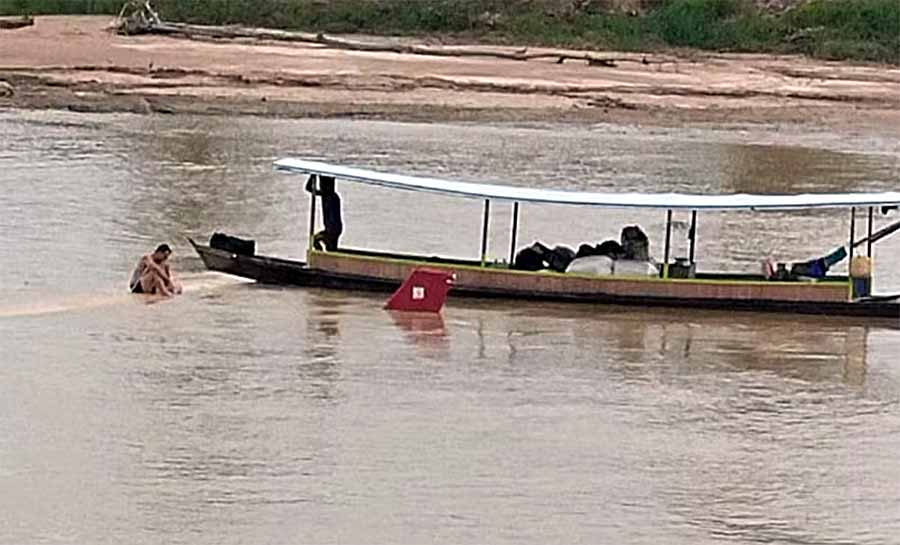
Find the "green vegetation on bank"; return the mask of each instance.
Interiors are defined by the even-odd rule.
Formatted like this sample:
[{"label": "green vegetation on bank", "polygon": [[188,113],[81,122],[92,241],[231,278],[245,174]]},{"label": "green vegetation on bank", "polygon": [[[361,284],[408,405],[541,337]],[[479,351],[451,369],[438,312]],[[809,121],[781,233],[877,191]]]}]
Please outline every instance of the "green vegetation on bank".
[{"label": "green vegetation on bank", "polygon": [[[236,24],[340,33],[395,34],[418,35],[436,32],[484,42],[581,47],[600,49],[647,50],[672,47],[751,52],[802,53],[822,58],[872,60],[900,64],[900,0],[811,0],[785,12],[773,13],[761,9],[751,0],[662,0],[643,2],[650,6],[639,16],[609,9],[610,1],[540,0],[154,0],[153,4],[166,20],[211,24]],[[95,13],[116,13],[122,0],[0,0],[0,14]]]},{"label": "green vegetation on bank", "polygon": [[0,15],[100,15],[117,14],[125,2],[121,0],[0,0]]}]

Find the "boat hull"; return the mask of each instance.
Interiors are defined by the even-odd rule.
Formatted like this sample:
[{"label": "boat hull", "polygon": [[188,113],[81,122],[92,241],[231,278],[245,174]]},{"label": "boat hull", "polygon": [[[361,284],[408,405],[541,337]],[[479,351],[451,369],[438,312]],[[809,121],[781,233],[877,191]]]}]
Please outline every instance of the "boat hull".
[{"label": "boat hull", "polygon": [[351,275],[334,274],[310,268],[307,263],[266,256],[252,256],[242,255],[200,244],[188,239],[203,262],[207,269],[253,280],[262,284],[304,287],[312,287],[377,291],[394,291],[401,283],[390,280],[374,278],[362,278]]},{"label": "boat hull", "polygon": [[661,307],[885,318],[900,318],[900,305],[894,299],[863,302],[847,302],[848,287],[845,282],[802,283],[726,280],[674,280],[594,277],[541,272],[536,273],[477,267],[462,262],[448,263],[433,259],[402,259],[352,253],[310,252],[308,263],[261,256],[241,256],[191,242],[207,268],[268,284],[389,292],[397,289],[414,268],[424,266],[449,269],[458,275],[452,291],[453,296],[652,307]]}]

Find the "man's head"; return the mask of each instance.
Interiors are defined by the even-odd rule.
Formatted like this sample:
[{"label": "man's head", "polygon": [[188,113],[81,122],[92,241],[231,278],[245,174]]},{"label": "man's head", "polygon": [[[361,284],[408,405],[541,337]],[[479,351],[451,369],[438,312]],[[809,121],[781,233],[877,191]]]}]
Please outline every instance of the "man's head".
[{"label": "man's head", "polygon": [[319,176],[319,184],[320,192],[325,195],[330,195],[335,193],[335,178],[330,176]]},{"label": "man's head", "polygon": [[156,249],[153,254],[153,259],[158,263],[165,261],[171,255],[172,251],[168,244],[164,243],[159,245]]}]

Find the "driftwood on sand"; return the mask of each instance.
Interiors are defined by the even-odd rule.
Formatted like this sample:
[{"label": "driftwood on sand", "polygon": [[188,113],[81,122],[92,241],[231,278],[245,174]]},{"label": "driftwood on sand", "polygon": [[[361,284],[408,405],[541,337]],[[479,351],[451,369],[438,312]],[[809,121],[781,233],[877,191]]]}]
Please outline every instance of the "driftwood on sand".
[{"label": "driftwood on sand", "polygon": [[12,30],[32,26],[34,25],[34,19],[29,16],[23,16],[14,18],[0,17],[0,30]]},{"label": "driftwood on sand", "polygon": [[554,51],[529,52],[527,48],[515,50],[479,47],[449,46],[436,46],[383,42],[367,42],[331,37],[324,34],[231,26],[209,26],[167,22],[162,20],[147,1],[143,3],[133,0],[124,6],[114,26],[118,33],[127,35],[138,34],[157,34],[189,39],[208,40],[221,40],[234,39],[291,42],[317,44],[331,48],[358,51],[453,57],[488,57],[518,61],[541,60],[554,60],[559,64],[572,60],[585,62],[592,66],[614,67],[619,62],[638,62],[644,64],[662,64],[663,61],[624,57],[619,58],[586,53]]}]

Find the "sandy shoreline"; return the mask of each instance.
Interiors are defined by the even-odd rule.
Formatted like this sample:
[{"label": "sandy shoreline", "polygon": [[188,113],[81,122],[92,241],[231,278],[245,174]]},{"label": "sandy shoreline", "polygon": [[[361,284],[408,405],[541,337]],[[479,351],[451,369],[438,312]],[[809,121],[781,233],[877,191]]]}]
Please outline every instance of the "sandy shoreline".
[{"label": "sandy shoreline", "polygon": [[614,67],[590,66],[581,61],[566,62],[444,57],[348,51],[310,44],[203,42],[153,36],[119,37],[103,30],[110,21],[107,17],[41,17],[34,26],[0,34],[0,90],[0,108],[58,108],[79,111],[156,113],[215,113],[297,117],[342,117],[424,121],[543,121],[675,124],[698,122],[810,122],[818,125],[875,126],[888,131],[900,131],[900,70],[896,67],[823,62],[803,58],[759,55],[646,56],[638,54],[609,54],[625,60]]}]

